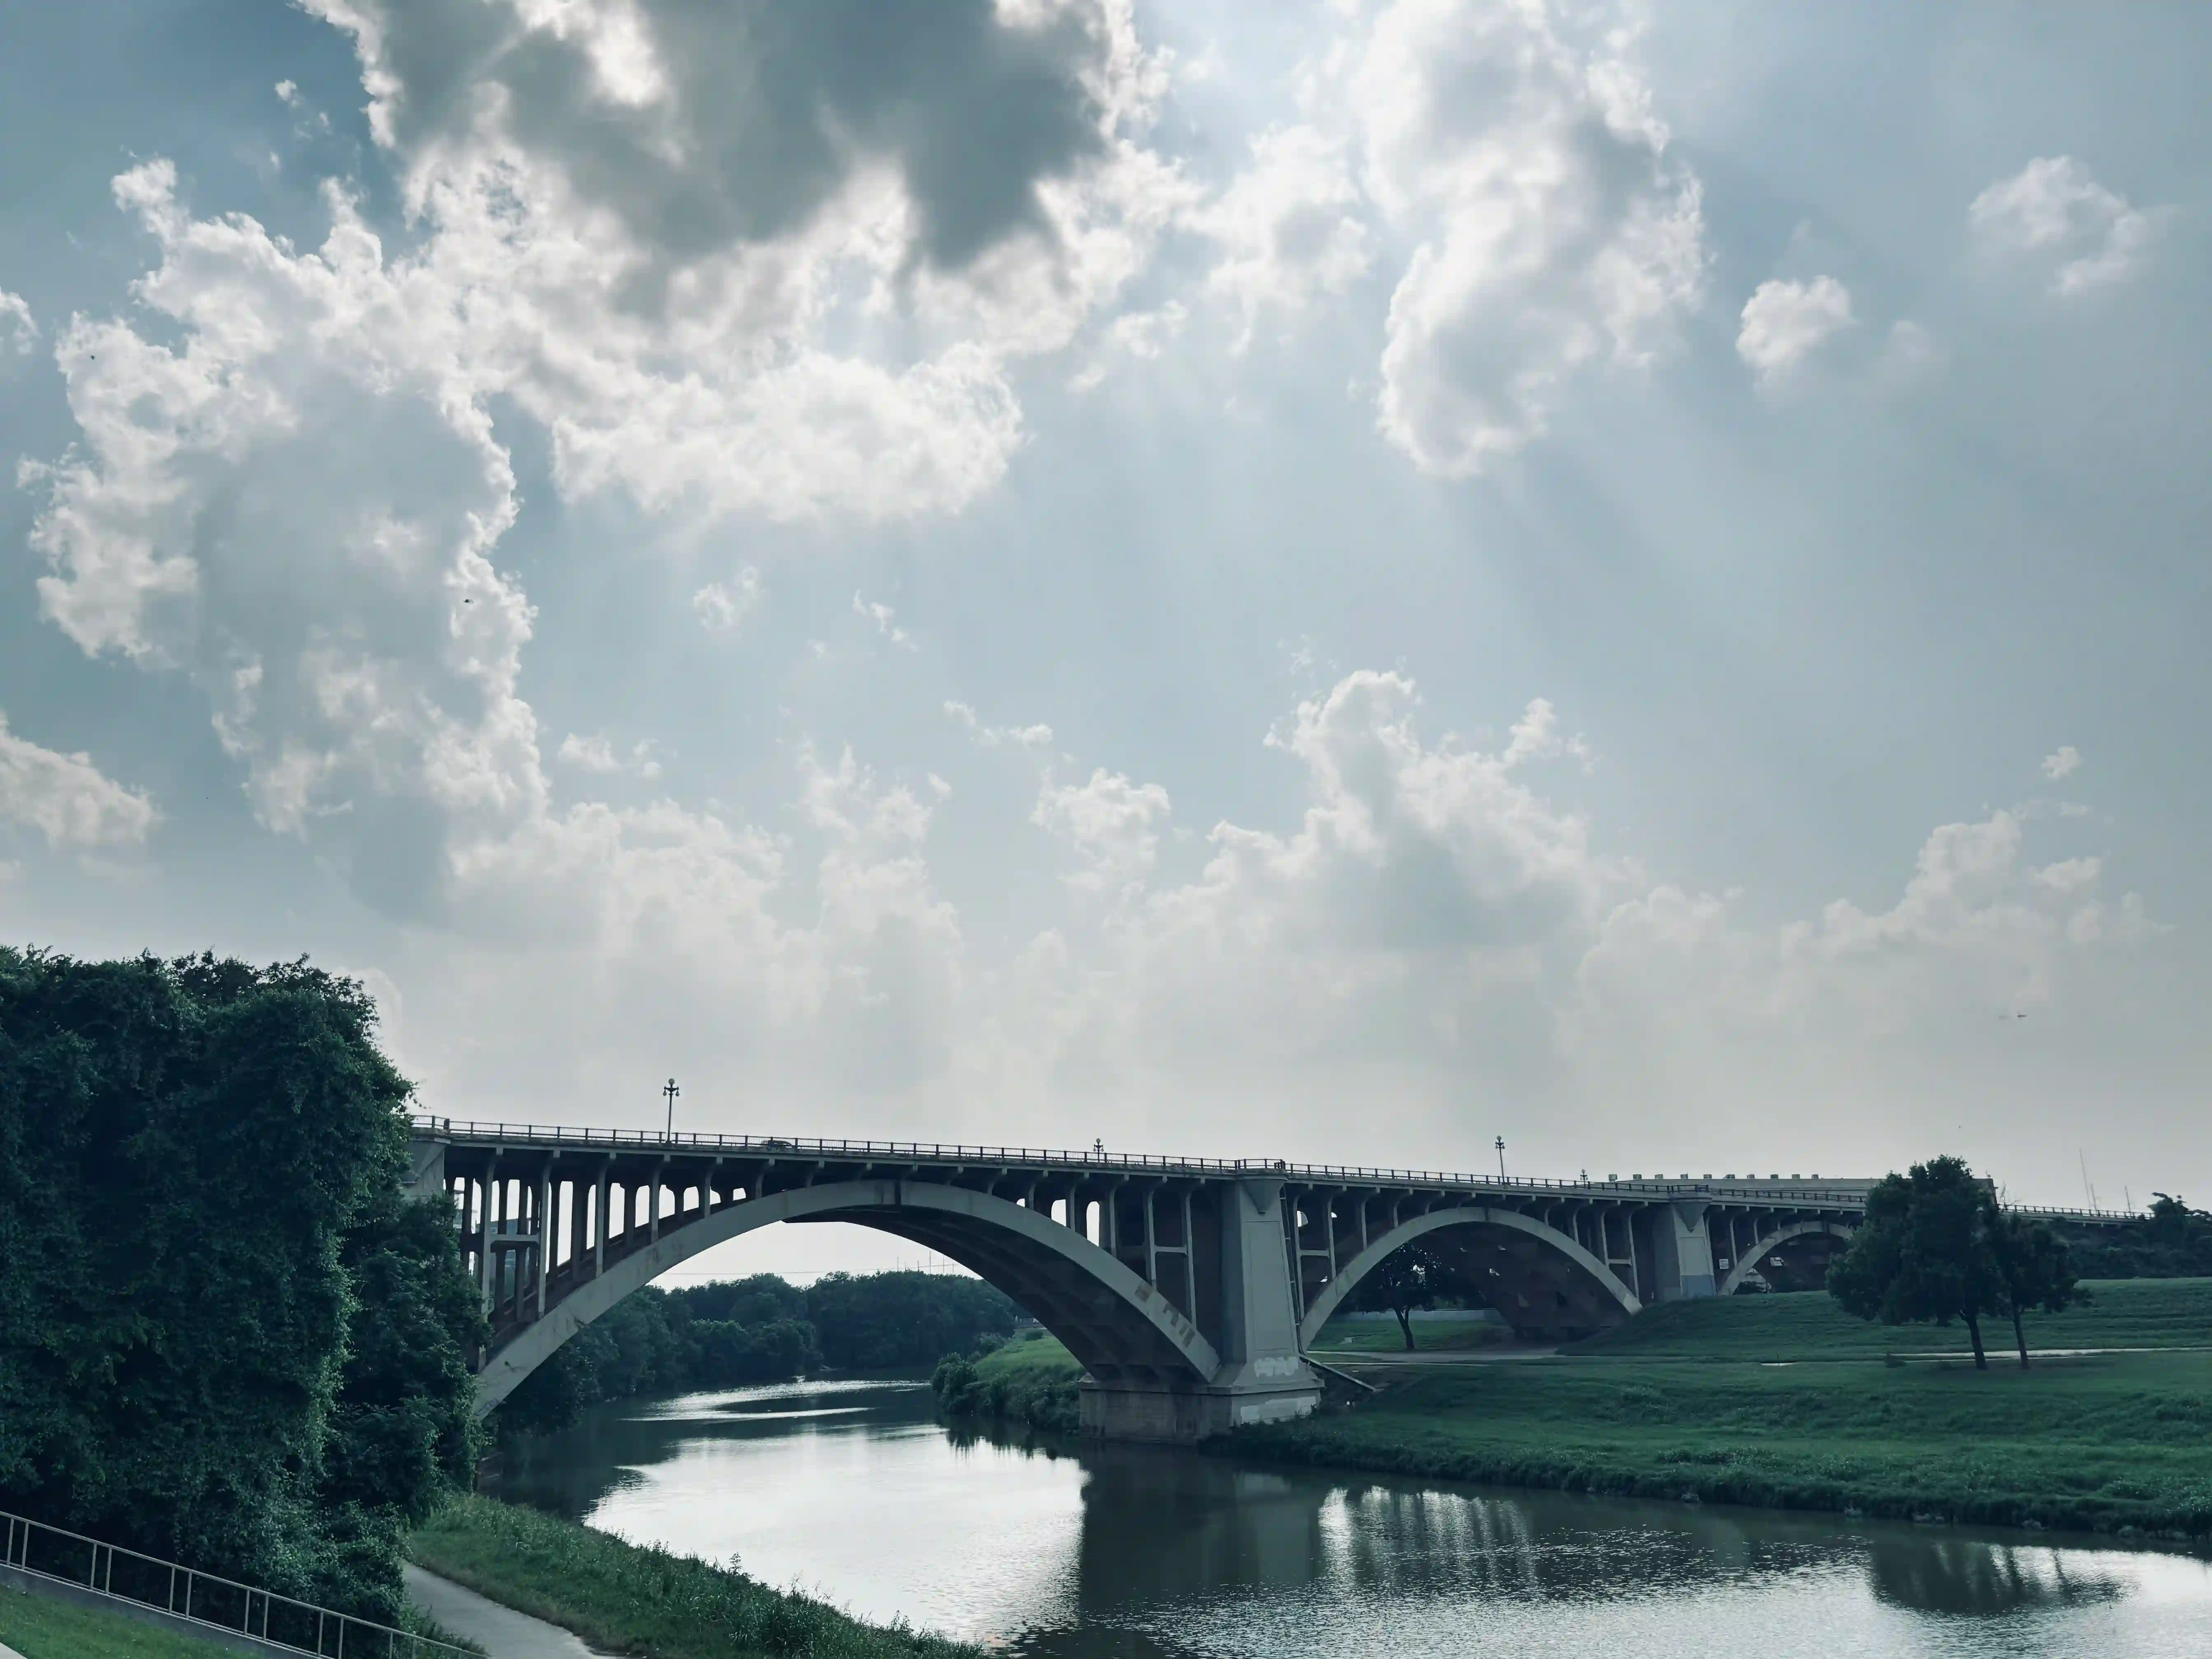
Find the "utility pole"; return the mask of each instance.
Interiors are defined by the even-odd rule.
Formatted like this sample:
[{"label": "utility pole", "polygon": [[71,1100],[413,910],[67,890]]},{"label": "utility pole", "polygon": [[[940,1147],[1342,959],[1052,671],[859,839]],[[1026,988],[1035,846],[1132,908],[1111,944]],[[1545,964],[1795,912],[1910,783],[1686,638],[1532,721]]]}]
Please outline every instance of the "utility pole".
[{"label": "utility pole", "polygon": [[1496,1139],[1495,1145],[1498,1156],[1501,1180],[1506,1179],[1505,1158],[1505,1143],[1501,1134]]},{"label": "utility pole", "polygon": [[668,1105],[667,1125],[665,1138],[672,1138],[672,1117],[674,1103],[681,1091],[672,1076],[668,1080],[662,1091],[666,1098]]}]

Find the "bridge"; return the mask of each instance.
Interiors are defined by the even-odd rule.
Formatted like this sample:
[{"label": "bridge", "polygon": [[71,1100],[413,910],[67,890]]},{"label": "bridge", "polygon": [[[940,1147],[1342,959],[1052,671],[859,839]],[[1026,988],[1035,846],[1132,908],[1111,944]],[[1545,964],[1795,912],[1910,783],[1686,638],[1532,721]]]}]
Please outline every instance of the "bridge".
[{"label": "bridge", "polygon": [[[696,1254],[774,1222],[849,1222],[912,1241],[954,1261],[1005,1292],[1059,1339],[1085,1368],[1084,1430],[1112,1437],[1184,1441],[1311,1411],[1322,1384],[1306,1357],[1322,1328],[1382,1260],[1419,1238],[1459,1268],[1521,1337],[1567,1340],[1620,1323],[1651,1303],[1735,1292],[1755,1273],[1770,1285],[1811,1286],[1859,1222],[1872,1181],[1777,1175],[1549,1180],[1414,1170],[934,1144],[599,1130],[415,1118],[410,1191],[452,1201],[465,1259],[481,1287],[493,1334],[478,1361],[477,1412],[486,1414],[576,1333],[628,1296]],[[2035,1212],[2107,1225],[2117,1218],[2089,1212]]]}]

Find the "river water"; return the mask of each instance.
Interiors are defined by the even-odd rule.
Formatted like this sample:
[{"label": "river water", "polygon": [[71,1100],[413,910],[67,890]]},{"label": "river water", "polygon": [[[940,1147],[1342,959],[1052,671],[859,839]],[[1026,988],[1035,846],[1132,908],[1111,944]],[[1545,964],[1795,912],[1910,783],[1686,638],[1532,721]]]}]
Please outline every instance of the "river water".
[{"label": "river water", "polygon": [[1137,1447],[1039,1447],[939,1425],[924,1385],[878,1382],[794,1384],[599,1409],[576,1428],[505,1458],[488,1489],[637,1540],[742,1565],[772,1583],[797,1585],[874,1620],[897,1618],[1014,1654],[1066,1659],[1165,1659],[1169,1656],[1583,1656],[1784,1659],[1789,1656],[2212,1656],[2212,1563],[2193,1557],[2038,1536],[1540,1493],[1253,1466],[1194,1452]]}]

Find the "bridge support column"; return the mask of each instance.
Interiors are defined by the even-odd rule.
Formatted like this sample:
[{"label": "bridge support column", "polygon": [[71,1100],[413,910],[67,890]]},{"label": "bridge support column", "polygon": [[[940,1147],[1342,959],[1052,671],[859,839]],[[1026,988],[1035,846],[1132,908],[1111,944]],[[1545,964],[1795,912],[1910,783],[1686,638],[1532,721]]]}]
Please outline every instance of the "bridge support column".
[{"label": "bridge support column", "polygon": [[1212,1437],[1241,1425],[1284,1420],[1310,1414],[1322,1397],[1319,1380],[1304,1362],[1299,1346],[1298,1314],[1291,1265],[1295,1244],[1287,1242],[1281,1209],[1282,1182],[1267,1179],[1224,1182],[1216,1188],[1219,1205],[1220,1330],[1206,1333],[1220,1355],[1221,1364],[1210,1382],[1195,1386],[1152,1385],[1126,1377],[1085,1381],[1080,1394],[1081,1424],[1085,1433],[1117,1439],[1192,1441]]},{"label": "bridge support column", "polygon": [[1652,1224],[1657,1300],[1667,1301],[1708,1297],[1717,1294],[1715,1267],[1705,1207],[1698,1203],[1673,1203],[1654,1212]]}]

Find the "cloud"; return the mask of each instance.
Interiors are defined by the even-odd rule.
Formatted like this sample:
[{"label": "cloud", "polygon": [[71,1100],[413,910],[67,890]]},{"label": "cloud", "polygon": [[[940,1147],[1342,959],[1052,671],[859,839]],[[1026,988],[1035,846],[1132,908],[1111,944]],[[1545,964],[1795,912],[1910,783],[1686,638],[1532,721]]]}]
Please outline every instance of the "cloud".
[{"label": "cloud", "polygon": [[1269,128],[1253,137],[1249,163],[1194,221],[1220,246],[1220,258],[1207,276],[1208,287],[1236,306],[1244,322],[1237,349],[1248,346],[1261,315],[1270,311],[1294,315],[1322,296],[1340,294],[1369,270],[1374,256],[1361,193],[1354,179],[1346,143],[1310,125]]},{"label": "cloud", "polygon": [[957,511],[998,482],[1024,434],[1010,364],[1060,349],[1139,271],[1190,191],[1140,139],[1166,82],[1162,63],[1139,43],[1125,0],[1006,7],[965,0],[886,19],[858,0],[787,0],[752,9],[744,28],[681,0],[488,0],[454,9],[357,0],[313,0],[309,8],[351,35],[362,63],[374,135],[402,167],[409,204],[425,228],[421,304],[464,319],[476,392],[507,397],[550,434],[556,483],[569,495],[619,488],[650,510],[886,520]]},{"label": "cloud", "polygon": [[635,744],[628,758],[618,755],[609,740],[602,736],[587,736],[572,733],[564,738],[556,752],[559,761],[580,771],[599,775],[630,775],[647,781],[659,778],[663,769],[655,744],[647,740]]},{"label": "cloud", "polygon": [[34,350],[41,334],[28,304],[21,296],[0,289],[0,325],[5,325],[7,349],[16,356],[28,356]]},{"label": "cloud", "polygon": [[143,846],[160,816],[144,792],[130,789],[108,779],[85,753],[64,754],[44,748],[9,732],[4,714],[0,714],[0,823],[13,823],[39,831],[52,848],[76,851]]},{"label": "cloud", "polygon": [[896,623],[894,609],[886,604],[866,600],[857,590],[851,603],[854,613],[869,621],[880,636],[896,647],[911,651],[919,650],[918,646],[909,633]]},{"label": "cloud", "polygon": [[2067,744],[2045,757],[2040,764],[2043,775],[2051,781],[2061,781],[2071,775],[2082,763],[2082,757],[2075,746]]},{"label": "cloud", "polygon": [[1625,29],[1582,24],[1564,8],[1482,0],[1390,0],[1347,48],[1347,94],[1362,144],[1366,188],[1395,232],[1415,245],[1391,300],[1382,362],[1381,430],[1425,471],[1451,477],[1477,474],[1541,434],[1571,380],[1597,365],[1642,366],[1672,341],[1675,323],[1698,302],[1706,263],[1699,181],[1672,153]]},{"label": "cloud", "polygon": [[1084,870],[1067,878],[1070,885],[1094,896],[1115,899],[1148,878],[1156,864],[1160,829],[1170,818],[1172,808],[1167,791],[1158,784],[1133,785],[1127,776],[1098,769],[1084,784],[1056,786],[1048,781],[1041,791],[1030,820],[1067,843],[1082,860]]},{"label": "cloud", "polygon": [[2087,167],[2075,157],[2061,155],[2033,159],[2017,174],[1993,184],[1978,196],[1968,209],[1969,227],[1985,251],[2049,271],[2051,291],[2069,298],[2126,282],[2142,269],[2156,235],[2157,220],[2097,181]]},{"label": "cloud", "polygon": [[1832,276],[1820,276],[1806,282],[1774,279],[1761,283],[1743,307],[1736,348],[1739,356],[1751,368],[1762,387],[1771,389],[1787,382],[1822,345],[1854,323],[1851,298],[1844,286]]},{"label": "cloud", "polygon": [[763,585],[757,568],[744,566],[732,581],[709,583],[693,592],[690,607],[702,627],[711,633],[733,633],[758,610],[764,599]]},{"label": "cloud", "polygon": [[994,726],[982,723],[970,705],[957,701],[948,701],[944,704],[945,713],[960,725],[972,741],[985,750],[1010,745],[1031,750],[1049,750],[1054,738],[1051,726],[1039,723],[1019,726]]}]

